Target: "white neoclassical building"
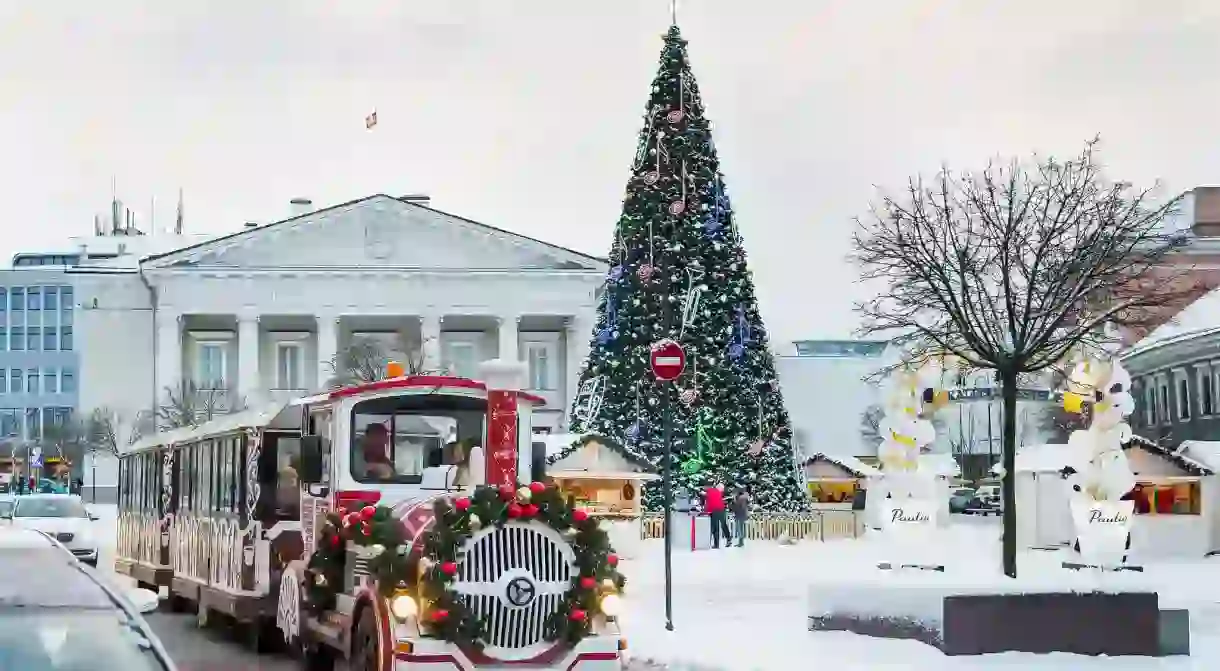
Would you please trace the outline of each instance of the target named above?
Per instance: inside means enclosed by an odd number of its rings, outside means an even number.
[[[425,367],[473,377],[479,361],[508,356],[529,363],[529,387],[548,401],[535,426],[561,430],[592,332],[596,294],[608,268],[603,260],[432,209],[424,198],[377,195],[317,210],[304,200],[293,201],[294,216],[271,224],[249,224],[234,233],[144,256],[131,263],[95,263],[70,269],[79,303],[77,326],[81,350],[79,411],[106,406],[130,417],[154,407],[185,379],[200,387],[232,391],[249,403],[300,396],[321,388],[332,375],[331,359],[357,337],[380,339],[392,348],[403,342],[421,343]]]

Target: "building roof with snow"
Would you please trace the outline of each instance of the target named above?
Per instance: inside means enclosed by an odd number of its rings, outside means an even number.
[[[1213,289],[1191,303],[1180,312],[1170,321],[1159,326],[1124,353],[1123,359],[1134,357],[1169,344],[1184,342],[1202,336],[1220,333],[1220,289]]]
[[[1215,474],[1220,463],[1220,442],[1185,441],[1176,449],[1161,446],[1157,442],[1135,435],[1123,447],[1127,449],[1138,448],[1165,459],[1190,474],[1203,476]],[[1072,459],[1071,453],[1067,444],[1042,444],[1019,447],[1016,457],[1016,472],[1052,473],[1061,471]],[[997,463],[991,468],[992,473],[1003,473],[1003,461]]]
[[[832,464],[842,469],[857,478],[863,478],[878,475],[879,469],[862,461],[856,457],[848,455],[829,455],[818,451],[804,461],[803,465],[807,466],[820,461]]]

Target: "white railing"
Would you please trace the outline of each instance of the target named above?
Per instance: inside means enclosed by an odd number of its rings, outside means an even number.
[[[788,514],[753,513],[746,523],[746,540],[774,541],[785,538],[801,541],[821,541],[862,537],[865,528],[863,511],[841,510],[821,510],[813,512]],[[665,537],[662,513],[646,513],[641,518],[641,539],[659,539]],[[730,528],[733,528],[733,521],[730,515]]]

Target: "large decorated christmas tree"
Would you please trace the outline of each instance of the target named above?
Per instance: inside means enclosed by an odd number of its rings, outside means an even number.
[[[609,256],[611,266],[598,310],[598,318],[570,424],[575,432],[599,432],[622,441],[625,448],[661,467],[664,395],[671,394],[674,491],[692,493],[716,482],[749,490],[756,510],[799,511],[809,506],[791,444],[792,435],[740,235],[734,219],[699,92],[678,27],[673,26],[665,37],[659,71],[654,81],[623,206]],[[685,371],[675,383],[656,382],[650,368],[650,350],[666,338],[682,344],[687,360]],[[648,486],[644,501],[651,510],[661,508],[661,486]]]

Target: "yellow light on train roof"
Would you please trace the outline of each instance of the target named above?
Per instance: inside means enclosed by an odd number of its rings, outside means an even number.
[[[402,363],[394,361],[387,362],[386,371],[387,377],[392,378],[403,377],[406,373],[405,368]]]

